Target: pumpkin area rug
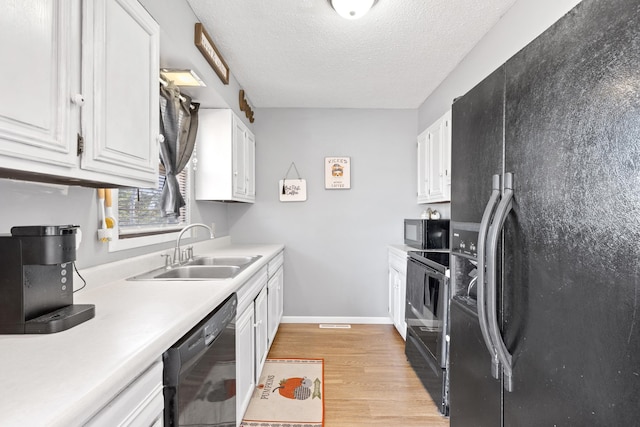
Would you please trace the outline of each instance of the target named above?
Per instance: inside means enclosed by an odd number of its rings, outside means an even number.
[[[264,366],[259,382],[252,396],[240,427],[322,427],[324,423],[324,376],[323,359],[267,359]]]

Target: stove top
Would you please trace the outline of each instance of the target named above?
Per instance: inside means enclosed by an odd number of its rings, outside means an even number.
[[[428,265],[438,270],[443,272],[449,268],[450,262],[450,250],[425,250],[423,251],[409,251],[408,253],[409,257]]]

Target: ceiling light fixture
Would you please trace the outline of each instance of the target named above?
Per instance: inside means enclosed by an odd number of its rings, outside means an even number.
[[[206,87],[206,85],[203,81],[193,70],[183,69],[170,69],[164,68],[160,70],[161,77],[168,81],[172,81],[176,86],[189,87]]]
[[[356,19],[360,18],[366,14],[371,8],[376,0],[330,0],[332,6],[337,13],[344,18],[349,19]]]

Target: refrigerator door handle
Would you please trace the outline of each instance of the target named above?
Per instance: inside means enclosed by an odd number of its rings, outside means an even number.
[[[491,338],[487,314],[485,292],[485,245],[490,222],[500,196],[500,176],[496,174],[492,176],[492,192],[483,214],[478,235],[477,250],[477,257],[478,261],[476,286],[478,314],[480,327],[484,341],[492,361],[492,374],[495,378],[499,378],[499,362],[496,347]]]
[[[504,374],[504,389],[509,392],[513,391],[512,366],[512,356],[507,349],[501,335],[497,317],[497,291],[496,278],[497,264],[496,266],[498,241],[505,221],[508,214],[512,210],[513,190],[513,175],[510,173],[505,173],[504,180],[504,189],[500,203],[498,207],[488,234],[487,245],[487,315],[489,327],[489,334],[496,347],[497,354]]]

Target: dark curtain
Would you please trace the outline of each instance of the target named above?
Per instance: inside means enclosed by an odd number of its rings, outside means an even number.
[[[167,86],[160,85],[161,104],[160,111],[160,131],[164,138],[160,145],[161,172],[165,173],[166,178],[161,197],[161,208],[163,216],[172,216],[176,217],[180,215],[180,208],[187,204],[181,194],[177,176],[184,168],[188,162],[193,152],[198,124],[199,103],[192,103],[189,96],[180,93],[178,88],[170,82]]]

